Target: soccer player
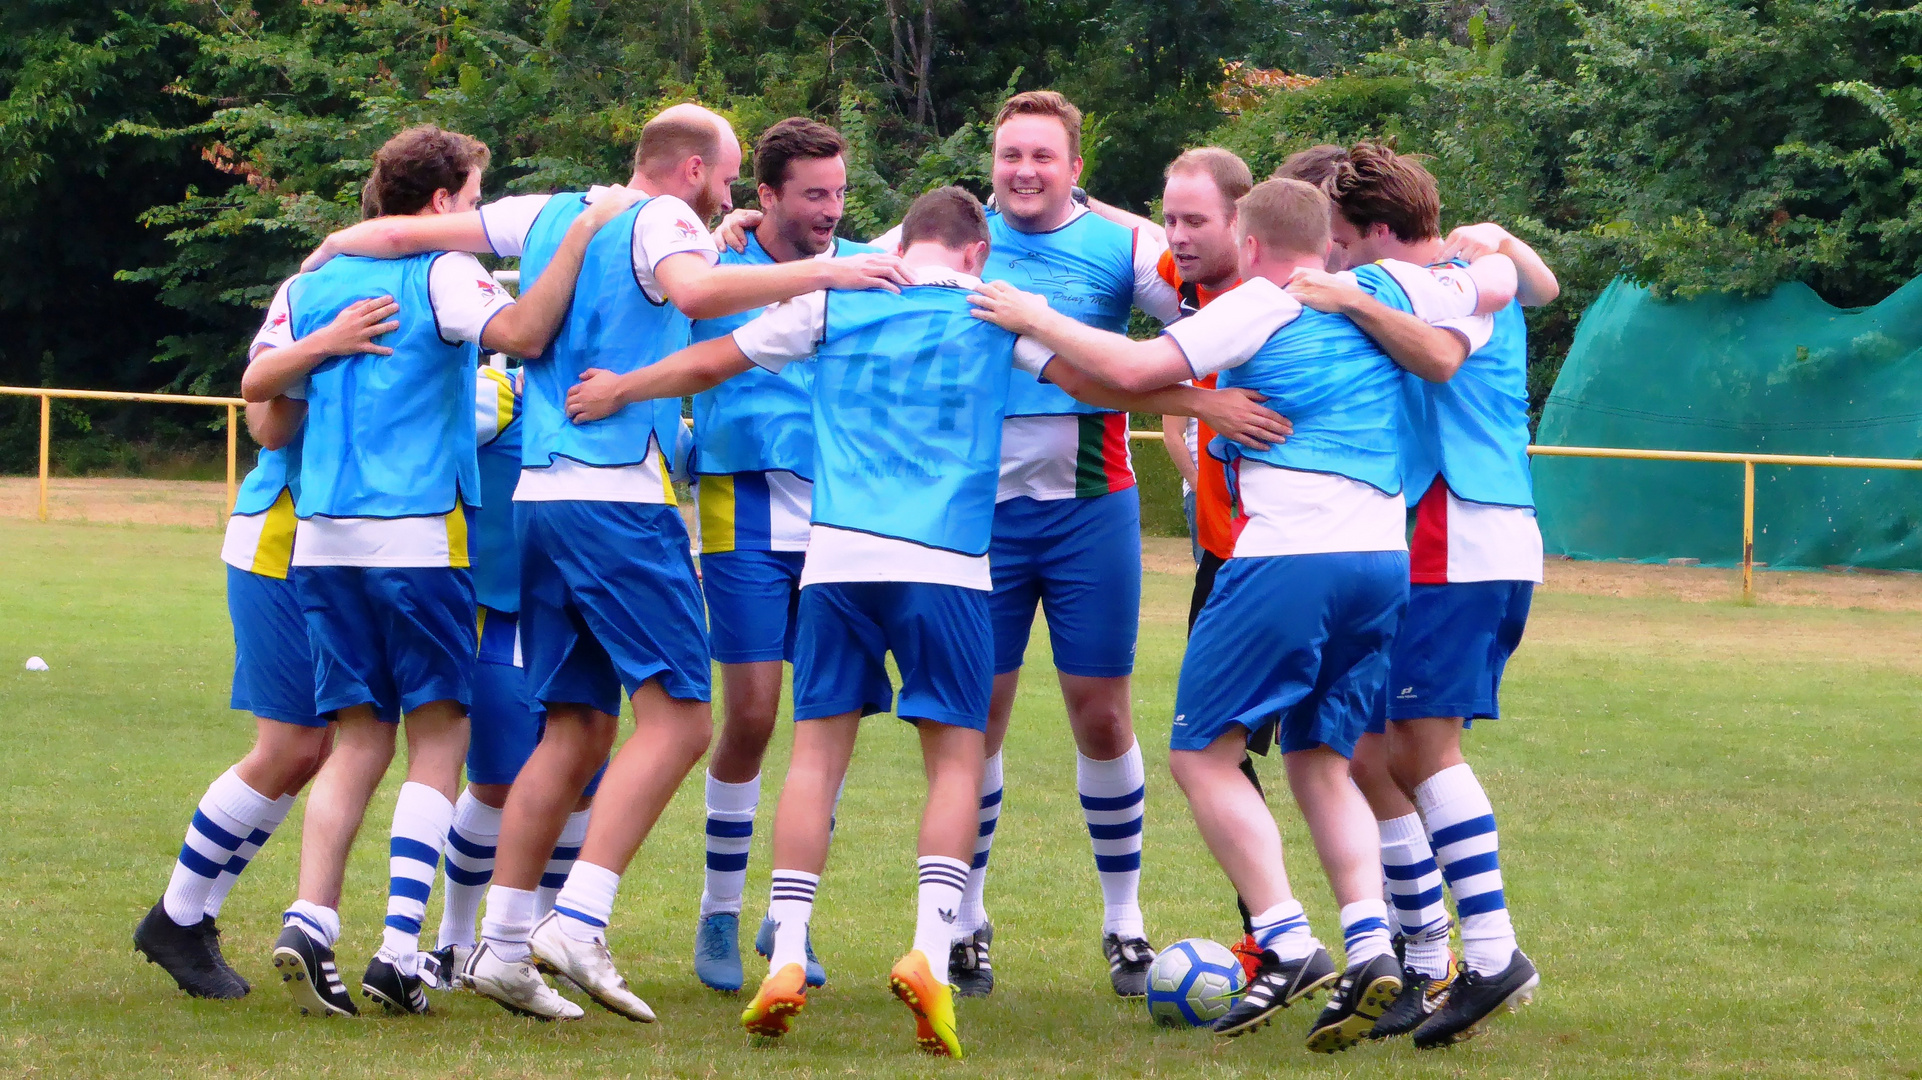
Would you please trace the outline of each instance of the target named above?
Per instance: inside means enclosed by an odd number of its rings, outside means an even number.
[[[673,794],[706,750],[711,737],[709,644],[687,533],[678,512],[665,456],[682,431],[677,403],[633,407],[588,425],[571,424],[561,410],[566,392],[584,369],[632,372],[688,344],[689,318],[717,318],[825,287],[891,287],[906,278],[897,259],[881,254],[760,266],[721,266],[704,221],[730,207],[729,186],[740,174],[741,146],[722,117],[695,104],[666,108],[644,125],[626,187],[501,199],[474,213],[365,223],[330,237],[310,263],[341,252],[393,256],[421,250],[449,249],[521,256],[523,280],[531,290],[552,267],[571,221],[623,190],[641,199],[595,239],[559,337],[527,366],[522,475],[515,492],[522,565],[521,631],[530,692],[545,710],[544,735],[508,794],[479,946],[464,973],[465,982],[511,1011],[546,1019],[575,1019],[581,1010],[545,984],[532,957],[571,979],[605,1009],[647,1023],[655,1014],[616,971],[604,934],[622,874]],[[610,763],[578,858],[549,915],[536,922],[537,888],[567,817],[616,739],[623,695],[634,705],[635,732]]]
[[[1463,1039],[1498,1011],[1530,1000],[1540,977],[1517,943],[1502,886],[1497,831],[1491,803],[1462,753],[1462,733],[1474,721],[1499,716],[1497,696],[1505,664],[1522,637],[1534,586],[1542,577],[1542,545],[1535,519],[1527,451],[1526,325],[1520,308],[1552,301],[1560,289],[1552,272],[1529,247],[1493,223],[1464,227],[1444,242],[1439,229],[1439,198],[1433,177],[1417,162],[1377,143],[1353,146],[1326,185],[1335,198],[1334,233],[1349,265],[1385,258],[1425,264],[1493,252],[1508,255],[1518,269],[1517,299],[1496,313],[1492,338],[1455,368],[1404,375],[1403,480],[1417,501],[1408,614],[1392,656],[1386,717],[1378,715],[1356,747],[1355,776],[1378,818],[1383,858],[1405,945],[1406,988],[1373,1034],[1380,1038],[1412,1032],[1416,1045],[1429,1049]],[[1324,300],[1299,289],[1309,303],[1345,312],[1367,330],[1383,316],[1379,305],[1350,289],[1331,289]],[[1451,970],[1449,913],[1442,903],[1444,879],[1455,900],[1464,953],[1460,977]]]
[[[806,932],[830,837],[830,822],[861,718],[894,707],[884,659],[892,651],[903,677],[898,714],[917,726],[927,764],[929,791],[920,838],[918,919],[913,948],[892,969],[890,985],[917,1017],[917,1042],[929,1052],[959,1057],[947,966],[977,826],[977,812],[992,673],[989,548],[1010,361],[1037,368],[1041,355],[1016,351],[1015,338],[969,317],[967,295],[990,252],[987,219],[972,194],[946,187],[917,198],[902,225],[902,251],[917,283],[897,296],[879,292],[810,294],[648,369],[623,376],[593,371],[569,397],[569,414],[586,421],[641,400],[702,390],[757,366],[775,370],[809,358],[816,370],[811,420],[817,444],[815,501],[802,585],[795,680],[796,746],[776,818],[770,915],[776,926],[769,974],[742,1017],[754,1033],[778,1037],[806,1002]],[[1170,407],[1209,395],[1179,387],[1148,404]],[[1071,387],[1112,405],[1124,402],[1078,384]]]
[[[512,493],[521,469],[521,395],[519,373],[482,365],[476,375],[477,462],[482,500],[469,519],[470,551],[478,610],[478,640],[466,767],[468,784],[457,803],[445,850],[444,909],[438,932],[434,982],[451,989],[477,943],[479,909],[492,876],[502,812],[511,784],[539,741],[542,720],[527,691],[518,630],[520,598],[519,552],[515,541]],[[538,889],[537,912],[548,911],[584,840],[595,783],[591,781],[560,835]]]
[[[321,765],[330,744],[329,722],[314,708],[313,662],[297,596],[288,579],[295,532],[294,501],[299,475],[301,409],[284,398],[247,405],[248,428],[264,449],[238,491],[221,550],[235,643],[235,665],[230,704],[255,716],[256,741],[246,756],[212,783],[197,806],[165,892],[133,932],[134,947],[168,973],[189,996],[225,999],[243,997],[251,986],[222,956],[216,919],[238,877],[285,818],[295,798]],[[332,322],[287,348],[321,359],[381,349],[372,340],[398,326],[389,320],[397,308],[390,298],[373,298],[344,308]],[[285,322],[284,302],[255,338],[250,355],[275,347]]]
[[[332,952],[339,935],[338,901],[348,852],[372,794],[393,759],[396,723],[405,715],[409,768],[392,817],[389,897],[383,942],[362,979],[362,992],[392,1012],[423,1013],[429,1008],[420,977],[419,926],[451,822],[467,734],[477,614],[467,548],[467,508],[479,502],[471,389],[477,344],[516,355],[539,354],[560,324],[589,238],[622,207],[615,199],[579,221],[554,259],[555,273],[514,302],[468,254],[431,253],[400,259],[341,258],[295,277],[284,290],[286,343],[297,343],[359,301],[385,296],[398,302],[398,327],[382,340],[384,350],[318,363],[312,354],[267,348],[254,357],[243,380],[243,395],[254,402],[285,393],[307,402],[292,577],[314,649],[315,710],[339,721],[334,751],[317,775],[305,818],[299,894],[274,949],[274,961],[303,1013],[351,1015],[357,1011],[339,979]],[[380,220],[464,213],[477,204],[488,148],[466,136],[423,125],[398,134],[377,152],[367,192]]]
[[[732,994],[744,984],[738,936],[746,869],[760,793],[760,769],[777,717],[784,660],[792,662],[801,573],[809,531],[814,452],[809,366],[796,364],[778,373],[754,369],[693,397],[694,445],[692,464],[700,513],[701,565],[713,655],[720,666],[724,705],[722,726],[706,772],[706,867],[695,946],[695,973],[705,986]],[[844,140],[832,127],[795,116],[768,127],[754,147],[753,164],[761,217],[738,251],[722,250],[721,265],[764,265],[879,251],[834,235],[844,210],[847,187]],[[726,335],[753,318],[752,311],[692,323],[692,338],[697,343]],[[772,923],[763,921],[755,943],[764,956],[771,947]],[[809,985],[823,985],[825,972],[809,951]]]
[[[1123,390],[1143,390],[1216,371],[1229,383],[1254,386],[1294,421],[1294,435],[1266,452],[1226,447],[1247,521],[1191,636],[1177,695],[1170,763],[1210,848],[1252,910],[1263,963],[1248,989],[1214,1027],[1220,1035],[1241,1035],[1336,978],[1337,971],[1289,891],[1278,830],[1259,794],[1238,775],[1250,743],[1273,738],[1341,909],[1347,963],[1333,998],[1309,1032],[1310,1049],[1341,1050],[1362,1038],[1401,989],[1401,969],[1390,944],[1375,835],[1367,804],[1348,775],[1348,759],[1382,689],[1391,644],[1406,596],[1398,449],[1399,371],[1379,346],[1348,319],[1307,310],[1282,288],[1301,269],[1323,270],[1330,247],[1329,201],[1319,190],[1296,180],[1270,180],[1238,201],[1242,286],[1151,342],[1135,342],[1081,326],[1029,296],[994,283],[978,299],[982,316],[1055,348],[1059,359]],[[1450,288],[1420,267],[1369,266],[1355,276],[1364,289],[1417,317],[1393,328],[1430,365],[1458,361],[1486,335],[1486,320],[1465,319],[1455,331],[1424,322],[1473,314],[1473,291]]]

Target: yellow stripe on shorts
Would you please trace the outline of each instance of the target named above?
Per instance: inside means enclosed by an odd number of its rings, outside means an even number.
[[[293,499],[290,488],[283,488],[265,515],[250,572],[283,581],[288,577],[297,521]]]

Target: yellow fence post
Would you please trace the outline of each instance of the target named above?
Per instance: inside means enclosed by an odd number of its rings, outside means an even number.
[[[41,522],[48,521],[48,488],[50,432],[50,396],[42,394],[40,398],[39,489],[38,517]]]
[[[227,513],[231,514],[237,502],[236,483],[237,431],[237,406],[227,405],[226,462]]]
[[[1755,487],[1755,462],[1750,460],[1744,462],[1743,535],[1742,546],[1742,587],[1744,600],[1753,600],[1753,543]]]

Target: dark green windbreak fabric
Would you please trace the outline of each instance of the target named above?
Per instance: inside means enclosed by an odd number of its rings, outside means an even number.
[[[1660,302],[1642,288],[1617,279],[1586,312],[1542,415],[1536,442],[1549,445],[1776,453],[1913,459],[1922,456],[1922,278],[1868,309],[1837,309],[1800,284],[1783,284],[1764,300],[1720,296]],[[1656,561],[1691,556],[1708,565],[1734,565],[1741,557],[1742,465],[1536,458],[1533,465],[1539,516],[1548,553],[1583,558]],[[1922,472],[1757,465],[1755,559],[1777,567],[1851,566],[1922,570]]]

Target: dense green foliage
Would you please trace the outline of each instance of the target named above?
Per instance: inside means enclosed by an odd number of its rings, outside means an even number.
[[[1541,246],[1565,278],[1565,300],[1535,316],[1535,392],[1544,394],[1582,306],[1619,273],[1668,292],[1757,291],[1801,279],[1838,304],[1870,302],[1922,271],[1922,93],[1916,81],[1922,19],[1894,0],[1461,0],[1407,5],[1386,0],[1019,0],[688,1],[670,6],[629,0],[130,0],[113,9],[74,0],[34,0],[0,9],[0,302],[15,331],[0,340],[0,383],[231,390],[245,338],[274,283],[324,231],[354,217],[356,185],[370,151],[402,125],[428,119],[480,136],[495,149],[490,195],[620,178],[637,127],[658,104],[694,96],[729,111],[746,137],[783,115],[807,113],[837,122],[855,141],[848,232],[871,234],[925,186],[952,181],[983,185],[987,118],[1008,90],[1054,85],[1089,111],[1088,187],[1138,210],[1152,204],[1162,163],[1183,146],[1215,140],[1245,153],[1262,173],[1293,148],[1380,134],[1428,155],[1443,184],[1448,224],[1494,217]],[[1225,61],[1318,75],[1308,88],[1222,95]],[[27,413],[0,402],[0,464],[24,464],[32,432]],[[152,414],[93,411],[114,435],[164,436]],[[60,445],[73,447],[87,414],[64,409]]]

